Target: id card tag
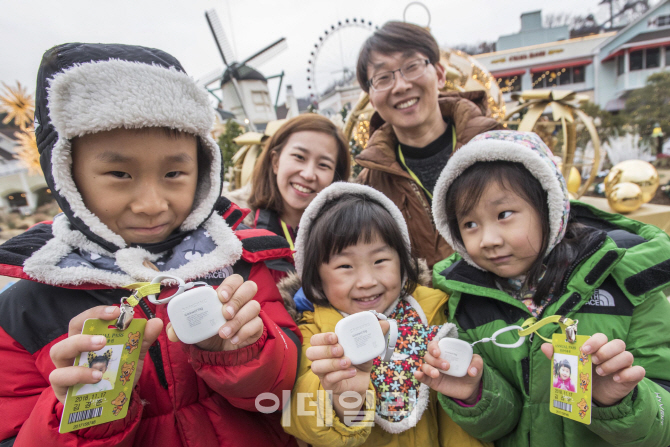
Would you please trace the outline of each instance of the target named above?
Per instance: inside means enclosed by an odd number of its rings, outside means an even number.
[[[552,360],[551,386],[550,397],[550,412],[558,415],[587,425],[591,424],[592,396],[592,365],[591,356],[580,352],[580,348],[590,337],[585,335],[577,335],[574,343],[567,342],[565,333],[560,333],[552,335],[552,344],[554,348],[554,354]]]
[[[146,319],[133,319],[127,329],[121,331],[115,327],[115,320],[88,319],[83,326],[82,334],[93,335],[103,335],[108,339],[105,347],[98,351],[83,352],[75,358],[74,365],[98,369],[103,372],[102,380],[95,384],[80,384],[69,387],[67,393],[60,425],[59,432],[64,433],[105,423],[124,418],[127,413],[146,323]]]

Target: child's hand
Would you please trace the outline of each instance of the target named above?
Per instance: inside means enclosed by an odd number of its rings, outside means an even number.
[[[610,406],[617,403],[629,394],[644,377],[646,372],[642,366],[632,366],[634,359],[633,355],[626,350],[625,343],[618,338],[608,342],[607,336],[601,333],[596,333],[587,340],[581,349],[581,353],[591,354],[594,371],[592,383],[592,398],[600,406]],[[549,343],[544,343],[541,348],[544,354],[550,359],[553,354],[553,346]]]
[[[97,351],[103,348],[106,344],[105,336],[87,335],[81,334],[84,322],[88,319],[95,319],[110,320],[115,319],[119,316],[120,308],[115,306],[98,306],[87,310],[76,316],[69,322],[68,337],[52,346],[50,353],[51,358],[56,368],[49,376],[49,381],[59,402],[64,403],[68,387],[78,384],[89,384],[98,383],[102,378],[102,373],[98,370],[82,366],[73,366],[75,357],[82,352]],[[146,325],[133,385],[133,388],[141,376],[144,359],[149,348],[155,341],[163,328],[163,322],[157,318],[149,319]]]
[[[481,378],[483,371],[483,359],[475,353],[469,366],[467,375],[463,377],[454,377],[442,373],[437,369],[449,370],[449,362],[440,358],[440,351],[437,341],[433,340],[428,345],[421,368],[414,373],[416,379],[433,389],[449,397],[460,400],[470,405],[475,404],[480,388]]]
[[[350,359],[344,356],[343,347],[339,344],[335,332],[316,334],[311,337],[310,342],[311,346],[306,350],[306,357],[312,362],[311,369],[318,377],[325,390],[332,391],[335,396],[348,391],[353,391],[363,395],[368,388],[370,381],[370,374],[372,367],[372,361],[359,365],[352,365]]]
[[[219,330],[218,334],[195,345],[199,348],[208,351],[224,351],[235,350],[255,343],[263,333],[263,323],[259,315],[261,307],[259,303],[253,299],[257,291],[257,285],[252,281],[244,281],[240,275],[234,274],[224,280],[217,289],[217,294],[223,306],[222,312],[227,322]],[[169,340],[173,342],[179,341],[171,323],[168,323],[166,329]]]

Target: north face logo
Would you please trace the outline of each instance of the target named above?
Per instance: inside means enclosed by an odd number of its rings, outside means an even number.
[[[591,306],[614,307],[615,303],[613,296],[607,291],[602,289],[596,289],[593,295],[589,301],[586,305]]]

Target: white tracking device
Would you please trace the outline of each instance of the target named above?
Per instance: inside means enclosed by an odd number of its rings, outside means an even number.
[[[454,338],[443,338],[438,343],[441,359],[447,360],[450,366],[448,370],[444,370],[440,369],[439,371],[445,374],[456,377],[462,377],[466,375],[473,356],[473,350],[472,345],[462,340]]]
[[[456,377],[464,377],[472,360],[473,354],[473,346],[478,343],[491,342],[498,347],[507,348],[515,348],[521,346],[525,340],[525,336],[520,336],[518,340],[512,344],[502,344],[497,342],[496,339],[500,334],[513,330],[523,330],[522,326],[509,326],[496,331],[491,337],[482,339],[471,344],[459,339],[451,338],[443,338],[437,343],[440,350],[440,358],[448,361],[450,366],[448,370],[439,369],[439,371],[445,374]]]
[[[153,279],[152,283],[156,284],[166,279],[170,279],[179,282],[178,290],[170,297],[160,300],[155,299],[155,295],[148,295],[149,301],[155,304],[164,304],[168,302],[167,313],[177,336],[183,343],[190,344],[198,343],[216,335],[221,326],[227,322],[222,313],[222,305],[215,290],[205,282],[186,283],[179,277],[168,275],[160,275]]]
[[[335,329],[339,344],[343,347],[344,353],[351,361],[353,365],[362,364],[382,355],[384,361],[389,361],[394,351],[398,335],[397,321],[391,319],[387,320],[390,326],[387,336],[384,336],[378,319],[388,319],[384,315],[373,311],[353,314],[341,320],[336,324]]]

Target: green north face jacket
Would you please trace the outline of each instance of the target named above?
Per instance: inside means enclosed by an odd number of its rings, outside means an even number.
[[[463,407],[444,395],[438,396],[443,408],[455,422],[472,435],[485,441],[496,441],[496,446],[652,446],[667,447],[670,443],[670,421],[665,416],[665,410],[670,408],[670,304],[661,290],[670,282],[670,238],[658,228],[599,210],[574,201],[571,211],[578,221],[603,231],[597,242],[582,249],[582,255],[572,264],[556,298],[548,305],[538,319],[553,315],[562,315],[579,320],[578,335],[587,335],[602,332],[610,339],[622,339],[635,358],[634,363],[646,368],[646,376],[631,393],[619,403],[610,407],[593,407],[591,425],[585,425],[550,413],[551,362],[540,350],[543,339],[529,336],[520,348],[504,349],[489,343],[479,343],[473,348],[484,360],[482,397],[473,407]],[[531,315],[524,304],[497,288],[492,274],[470,266],[456,254],[434,266],[433,286],[449,293],[448,310],[449,320],[457,324],[460,338],[472,342],[488,337],[497,330],[510,325],[520,325]],[[547,338],[560,331],[558,324],[548,324],[537,332]],[[519,338],[513,330],[498,337],[500,343],[513,343]]]

